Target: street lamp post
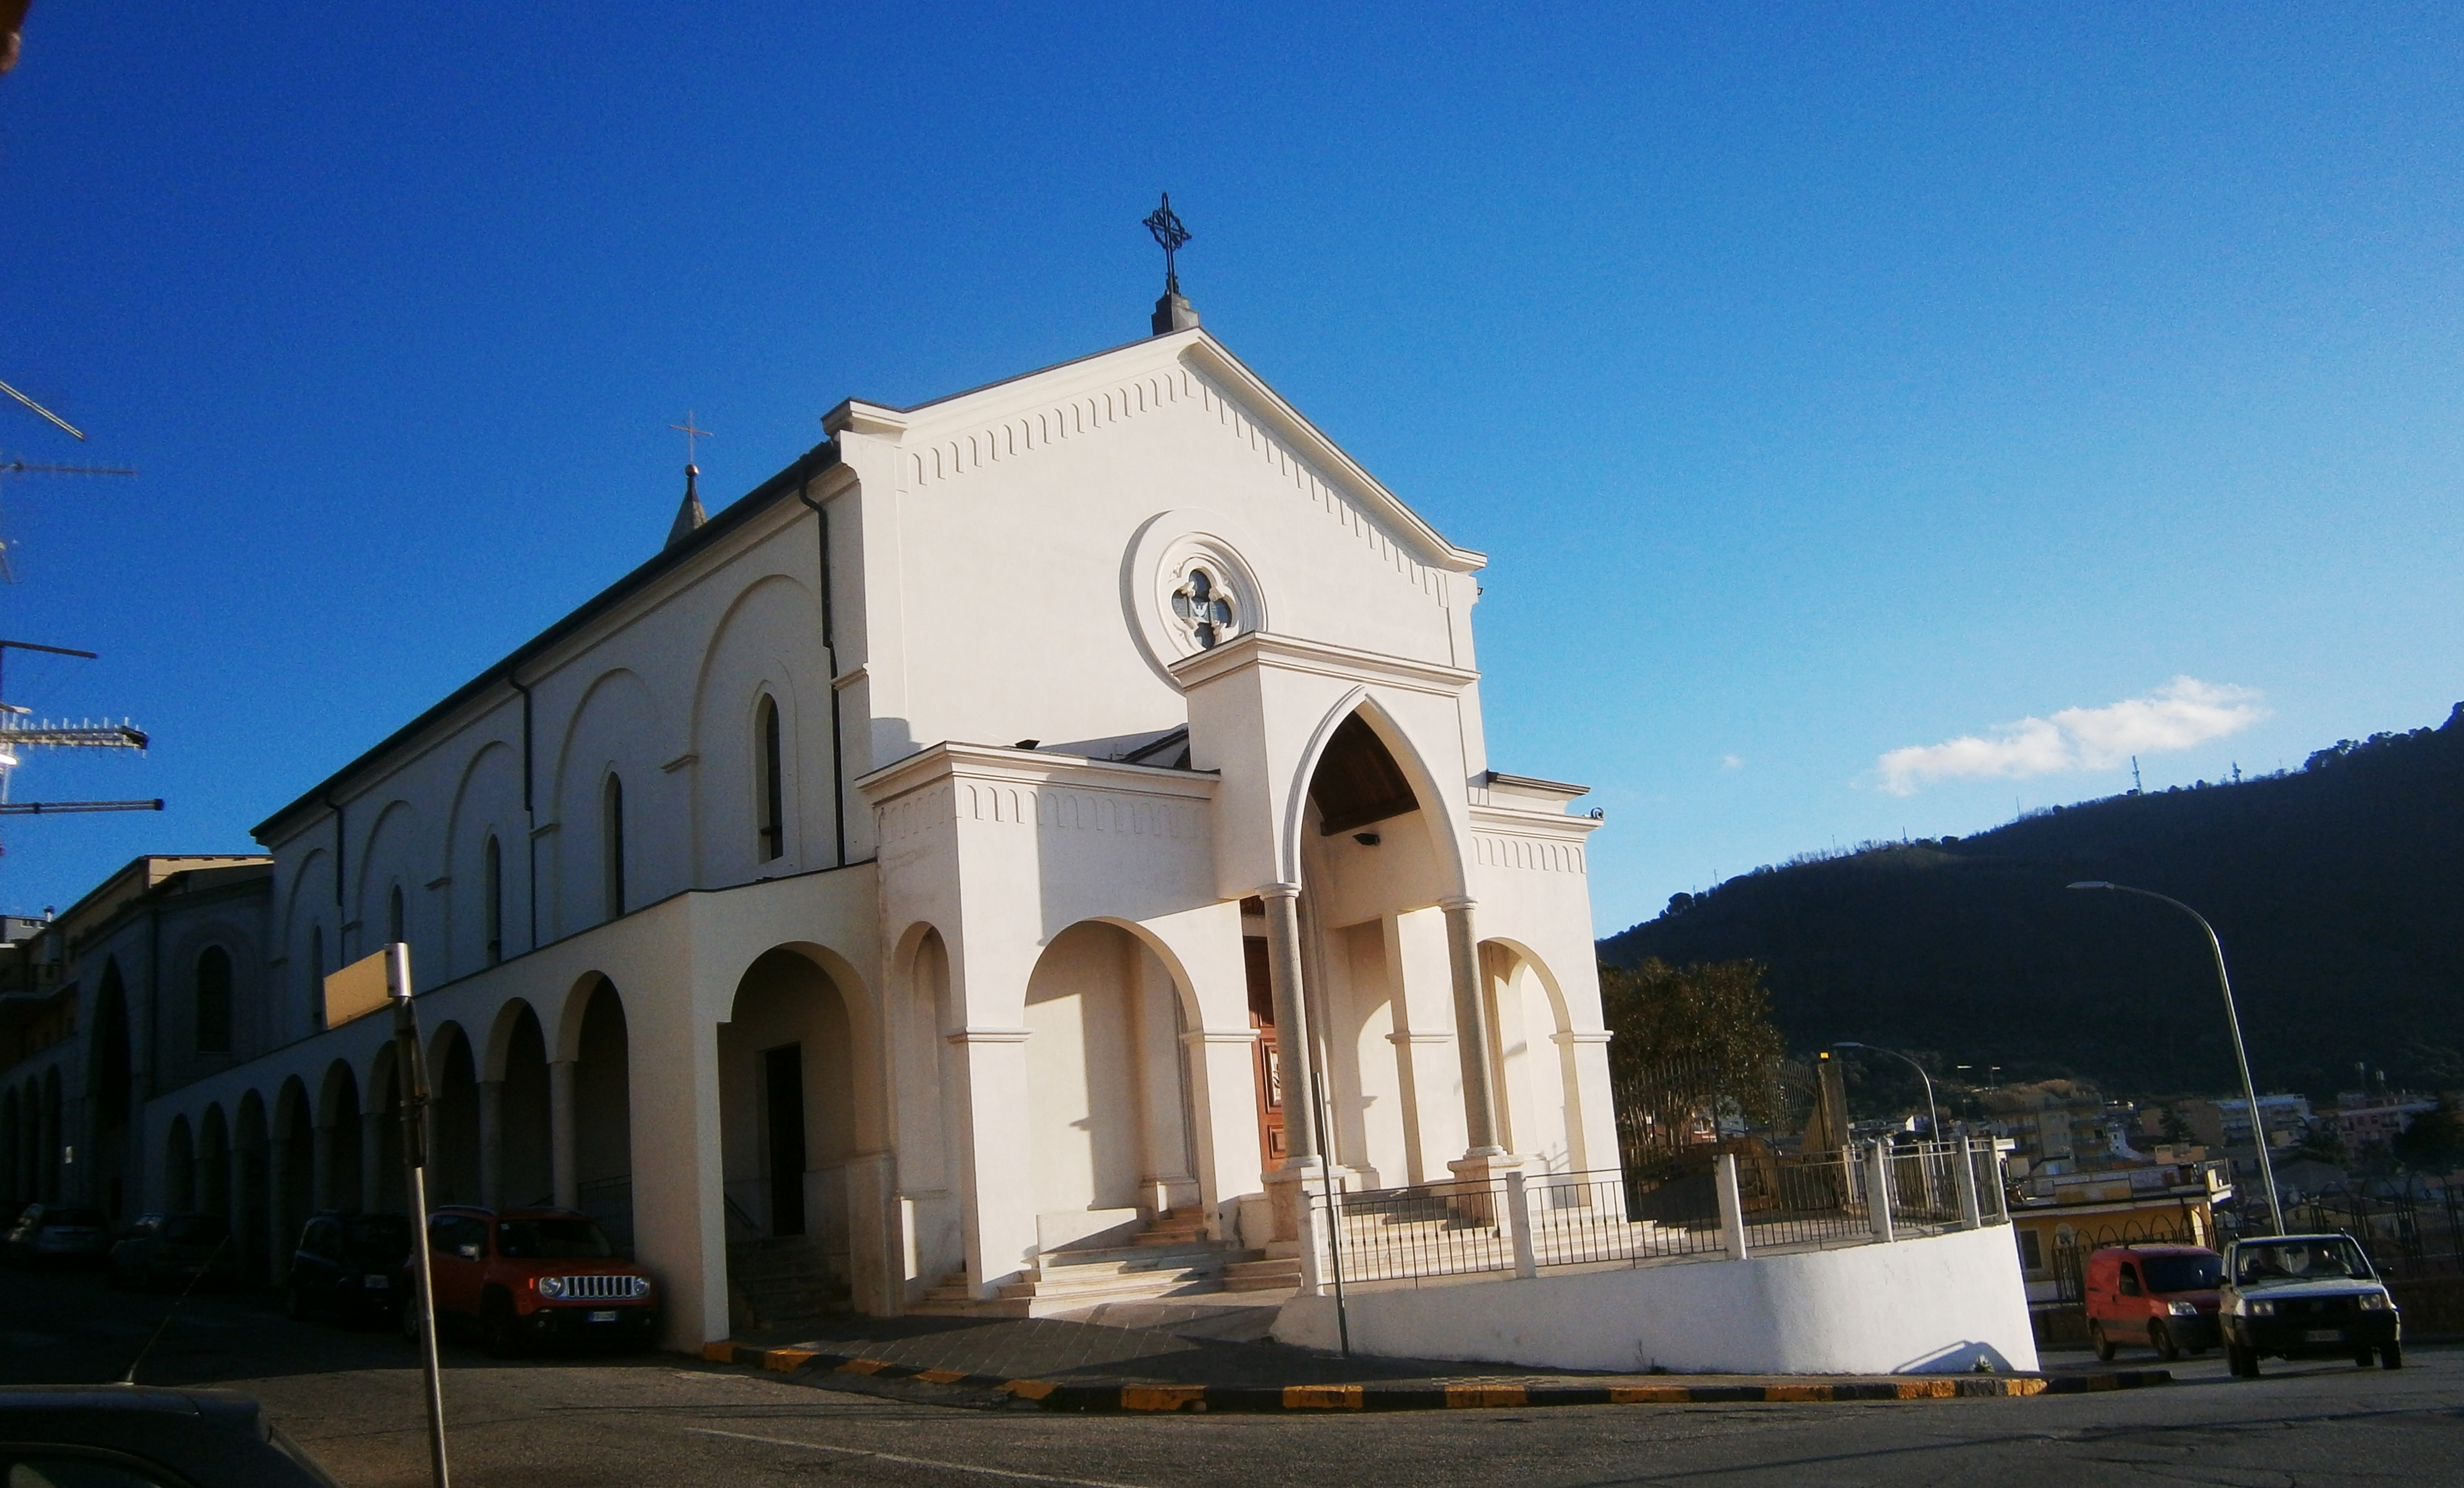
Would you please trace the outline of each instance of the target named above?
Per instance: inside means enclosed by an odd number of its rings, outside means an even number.
[[[1884,1054],[1901,1059],[1914,1067],[1924,1081],[1928,1108],[1928,1140],[1939,1143],[1944,1140],[1940,1126],[1938,1109],[1929,1074],[1921,1063],[1906,1054],[1855,1041],[1835,1041],[1834,1048],[1857,1049]]]
[[[2283,1235],[2286,1228],[2269,1154],[2267,1134],[2251,1073],[2220,941],[2211,923],[2195,910],[2181,901],[2154,892],[2101,880],[2082,880],[2066,885],[2071,890],[2095,890],[2130,894],[2167,903],[2198,922],[2209,942],[2226,1010],[2233,1048],[2245,1096],[2260,1174],[2275,1233]]]

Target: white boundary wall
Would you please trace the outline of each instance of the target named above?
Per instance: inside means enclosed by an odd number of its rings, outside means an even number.
[[[2010,1230],[2000,1225],[1891,1242],[1733,1260],[1714,1259],[1510,1279],[1351,1292],[1347,1300],[1353,1351],[1380,1356],[1501,1363],[1622,1372],[1848,1373],[1969,1372],[1983,1360],[2000,1372],[2038,1368],[2023,1281]],[[1273,1331],[1278,1342],[1329,1350],[1338,1346],[1335,1300],[1328,1294],[1286,1302]]]

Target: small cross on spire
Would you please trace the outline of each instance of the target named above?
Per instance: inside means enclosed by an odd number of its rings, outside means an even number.
[[[688,467],[694,465],[694,438],[711,436],[711,432],[694,428],[694,414],[689,410],[682,424],[672,424],[668,427],[686,434],[688,451]]]
[[[711,432],[695,428],[693,412],[689,410],[683,423],[668,426],[686,435],[688,451],[685,492],[665,545],[671,547],[686,540],[707,522],[706,513],[698,497],[696,481],[698,470],[694,461],[694,439],[711,436]]]

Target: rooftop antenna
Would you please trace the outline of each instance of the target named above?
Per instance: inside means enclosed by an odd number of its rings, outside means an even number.
[[[35,474],[113,477],[134,477],[139,473],[132,468],[90,465],[32,462],[21,459],[0,460],[0,480],[8,476]],[[10,543],[0,539],[0,581],[12,585],[18,582],[9,556]]]
[[[8,475],[49,474],[120,477],[134,477],[137,473],[133,468],[29,462],[21,459],[0,461],[0,477]],[[1,381],[0,391],[79,441],[88,441],[86,433],[24,392]],[[8,544],[0,541],[0,579],[11,585],[17,582],[8,559]]]
[[[124,720],[117,723],[27,722],[31,710],[0,700],[0,815],[163,811],[163,799],[10,803],[7,798],[14,768],[19,765],[18,749],[28,747],[88,747],[146,749],[150,737]],[[0,663],[10,649],[94,659],[98,655],[88,651],[0,638]]]
[[[25,393],[4,382],[0,382],[0,390],[56,427],[82,442],[87,440],[87,434]]]
[[[2144,793],[2144,786],[2142,781],[2138,757],[2134,754],[2131,759],[2134,786],[2134,793]]]

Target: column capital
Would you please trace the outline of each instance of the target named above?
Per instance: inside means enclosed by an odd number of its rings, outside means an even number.
[[[1210,1044],[1223,1044],[1253,1045],[1260,1040],[1260,1032],[1255,1029],[1201,1029],[1181,1033],[1178,1036],[1183,1046],[1196,1047]]]
[[[1445,911],[1468,911],[1477,907],[1478,900],[1468,896],[1448,896],[1438,900],[1439,907]]]
[[[1001,1027],[968,1026],[945,1032],[943,1035],[945,1042],[954,1045],[987,1044],[1022,1044],[1027,1041],[1033,1031],[1023,1027]]]
[[[1265,899],[1296,899],[1301,892],[1300,886],[1292,883],[1276,882],[1262,886],[1254,891],[1255,897]]]

